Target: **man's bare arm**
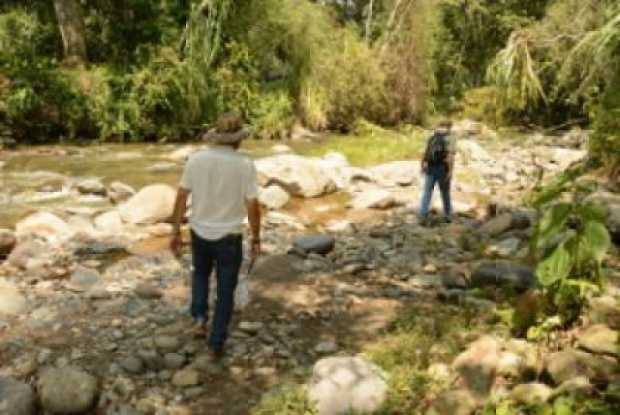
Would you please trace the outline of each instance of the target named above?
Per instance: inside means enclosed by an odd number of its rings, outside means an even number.
[[[258,199],[254,198],[249,200],[245,203],[247,204],[248,218],[250,226],[251,232],[251,241],[252,255],[255,257],[260,254],[261,244],[261,212],[260,205]]]
[[[183,188],[179,188],[177,192],[175,203],[174,211],[172,216],[173,232],[173,238],[171,242],[171,249],[175,254],[179,254],[181,249],[182,244],[182,240],[180,232],[181,225],[184,219],[187,209],[187,202],[190,192]]]

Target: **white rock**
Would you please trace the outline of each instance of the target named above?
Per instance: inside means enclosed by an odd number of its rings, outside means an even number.
[[[168,159],[181,162],[186,160],[188,159],[190,155],[191,155],[198,150],[197,149],[191,146],[187,146],[178,149],[168,155]]]
[[[121,215],[117,210],[113,210],[102,214],[96,217],[94,223],[97,230],[103,233],[112,235],[113,234],[118,234],[123,232],[124,226]]]
[[[77,367],[68,366],[60,369],[49,369],[44,371],[39,380],[37,388],[39,392],[42,406],[46,412],[54,415],[69,414],[78,414],[85,413],[94,407],[98,391],[98,383],[96,378]]]
[[[493,160],[489,153],[476,142],[472,140],[464,139],[459,139],[456,144],[458,154],[462,157],[464,157],[466,162],[470,161],[481,162],[485,162]]]
[[[395,197],[388,191],[380,189],[369,189],[358,195],[348,204],[355,209],[388,209],[399,205],[399,204]]]
[[[163,184],[156,184],[145,187],[119,207],[119,211],[124,221],[134,224],[149,224],[161,222],[168,220],[173,213],[176,196],[176,191],[170,186]]]
[[[269,209],[277,210],[283,207],[290,201],[290,197],[288,193],[281,187],[277,185],[271,185],[265,188],[261,188],[259,194],[259,200],[261,204]]]
[[[308,392],[309,400],[316,405],[319,415],[343,415],[352,412],[362,414],[377,411],[383,404],[387,396],[388,386],[386,382],[386,376],[380,368],[360,357],[330,357],[318,361],[313,368],[313,374]]]
[[[69,238],[71,234],[70,228],[66,222],[54,214],[47,212],[39,212],[29,216],[16,224],[16,235],[18,239],[26,238],[29,236],[37,236],[45,238],[49,240],[57,240]]]
[[[327,172],[321,168],[317,159],[303,157],[295,155],[284,154],[268,157],[256,161],[256,166],[258,173],[260,184],[264,186],[271,184],[278,184],[284,188],[290,194],[302,197],[317,197],[332,192],[336,190],[336,186],[333,180]]]
[[[386,187],[408,186],[416,183],[420,173],[420,163],[416,161],[396,161],[384,164],[383,164],[370,168],[369,172],[374,181],[381,186]]]
[[[271,151],[275,154],[286,154],[295,152],[289,147],[289,146],[281,144],[277,144],[279,145],[274,145],[271,149]]]
[[[23,314],[27,309],[27,305],[25,297],[23,296],[15,285],[7,281],[0,280],[0,316],[3,315],[15,316]]]
[[[113,203],[117,204],[126,201],[136,193],[134,189],[130,186],[124,183],[116,181],[116,182],[111,183],[109,187],[107,192],[108,196]]]

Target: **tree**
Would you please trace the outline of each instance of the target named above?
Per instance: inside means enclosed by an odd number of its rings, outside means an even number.
[[[85,31],[83,19],[79,4],[77,0],[54,0],[54,5],[58,24],[62,38],[63,44],[65,61],[70,65],[83,64],[87,62],[87,52],[85,38]]]

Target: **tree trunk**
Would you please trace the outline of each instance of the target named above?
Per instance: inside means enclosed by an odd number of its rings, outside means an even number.
[[[71,65],[76,65],[85,64],[87,59],[84,24],[78,0],[54,0],[56,15],[63,42],[65,62]]]

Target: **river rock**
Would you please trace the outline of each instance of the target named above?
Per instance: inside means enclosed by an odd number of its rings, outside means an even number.
[[[116,181],[116,182],[111,183],[107,191],[108,197],[112,203],[117,204],[124,202],[130,198],[136,193],[134,188],[130,186],[121,182]]]
[[[49,248],[43,242],[36,240],[29,240],[18,243],[17,246],[12,251],[6,261],[13,266],[22,269],[27,269],[30,260],[39,257]]]
[[[174,151],[170,154],[168,156],[169,159],[174,161],[181,162],[186,161],[189,157],[191,155],[197,151],[198,150],[194,147],[190,146],[186,146],[178,149]]]
[[[595,323],[605,324],[616,330],[620,330],[620,302],[614,297],[610,295],[594,298],[590,302],[590,310],[588,315],[590,320]]]
[[[490,392],[495,382],[497,368],[499,364],[500,354],[500,346],[498,342],[495,338],[488,336],[484,336],[469,345],[468,349],[459,355],[453,363],[453,368],[458,372],[467,388],[478,398],[485,398]]]
[[[116,210],[111,210],[113,211],[106,212],[96,217],[94,221],[96,229],[102,232],[111,235],[117,235],[123,232],[124,226],[122,218],[120,213]]]
[[[172,379],[172,384],[179,387],[189,387],[198,385],[200,382],[200,375],[196,370],[188,368],[180,371],[175,374]]]
[[[472,140],[466,139],[461,139],[456,141],[456,146],[458,154],[464,158],[466,162],[487,162],[492,160],[492,158],[488,152],[481,146],[476,142]]]
[[[388,187],[409,186],[416,183],[419,176],[420,166],[419,162],[415,161],[395,161],[389,163],[383,164],[370,168],[369,171],[374,181],[381,186]]]
[[[16,235],[18,239],[26,238],[29,236],[37,236],[52,240],[67,238],[71,236],[70,232],[70,228],[64,220],[53,214],[48,212],[39,212],[29,216],[16,224]]]
[[[27,309],[27,303],[25,298],[14,284],[8,281],[0,280],[0,315],[17,316],[24,314]]]
[[[387,396],[388,387],[385,379],[385,375],[380,368],[360,357],[330,357],[318,361],[313,368],[313,375],[309,386],[308,395],[310,401],[315,405],[319,415],[341,415],[353,412],[360,414],[375,412],[381,407]]]
[[[571,349],[566,349],[547,356],[546,363],[546,370],[556,384],[560,384],[571,379],[582,376],[594,382],[608,382],[614,374],[618,372],[618,365],[615,360]]]
[[[0,414],[5,415],[36,415],[36,405],[35,396],[30,386],[8,377],[4,377],[0,376]]]
[[[521,240],[513,237],[505,239],[495,244],[490,245],[487,249],[487,253],[490,255],[496,255],[502,258],[509,258],[513,257],[519,250]]]
[[[478,406],[476,401],[468,391],[464,390],[455,390],[441,393],[433,403],[431,408],[426,413],[426,415],[470,415],[474,413]]]
[[[185,356],[182,355],[177,353],[167,353],[164,357],[164,361],[167,369],[174,370],[182,368],[186,362]]]
[[[473,272],[471,278],[471,285],[474,287],[499,286],[509,287],[521,292],[535,285],[536,279],[533,271],[529,267],[506,261],[487,261],[480,264]]]
[[[13,232],[7,229],[0,229],[0,260],[7,257],[12,251],[16,244],[16,238]]]
[[[261,189],[259,193],[259,201],[261,204],[269,209],[275,210],[279,209],[283,207],[290,201],[290,197],[288,193],[281,187],[277,185],[272,185]]]
[[[80,181],[76,186],[79,193],[87,195],[90,194],[105,196],[106,194],[106,188],[100,179],[96,178],[91,178]]]
[[[537,403],[546,403],[551,397],[554,391],[548,386],[541,383],[527,383],[518,385],[511,391],[510,398],[516,402],[527,405],[533,405]]]
[[[92,409],[95,405],[98,394],[98,382],[95,377],[75,366],[65,366],[67,367],[49,369],[45,370],[40,377],[38,383],[38,389],[42,407],[47,413],[55,415],[78,414],[83,414]]]
[[[380,189],[368,189],[356,196],[348,205],[354,209],[387,209],[395,207],[403,203],[397,201],[393,194],[386,190]]]
[[[619,337],[618,332],[602,324],[599,324],[589,327],[577,335],[577,342],[580,347],[588,351],[599,354],[609,354],[614,355],[618,354],[619,346]]]
[[[326,171],[320,168],[318,160],[290,154],[284,154],[264,158],[256,161],[256,166],[260,184],[266,186],[273,184],[277,184],[284,188],[291,195],[308,198],[313,197],[317,197],[337,190],[334,182]]]
[[[73,290],[81,292],[87,291],[102,283],[101,276],[97,270],[89,268],[83,267],[78,267],[72,274],[69,281],[69,287]]]
[[[503,233],[507,231],[511,228],[512,224],[513,216],[511,213],[505,213],[493,218],[482,225],[479,231],[482,235],[486,235],[490,237],[494,237]]]
[[[158,336],[154,338],[154,343],[158,350],[166,353],[170,353],[175,352],[179,350],[181,346],[181,344],[178,338],[171,336],[161,335],[163,336]]]
[[[559,165],[562,170],[567,168],[574,163],[582,160],[586,158],[587,154],[587,150],[579,150],[563,148],[559,147],[555,147],[550,150],[550,161],[555,164]]]
[[[158,299],[163,296],[163,292],[157,287],[149,283],[140,283],[135,287],[135,292],[138,297],[145,299]]]
[[[334,248],[336,243],[335,238],[329,235],[310,235],[308,236],[304,236],[297,239],[293,242],[293,250],[304,255],[313,254],[325,255],[331,252]]]
[[[144,362],[140,358],[132,356],[128,356],[128,357],[121,359],[119,362],[120,367],[126,371],[131,374],[140,374],[144,372]]]
[[[176,198],[176,191],[170,186],[163,184],[156,184],[154,185],[146,186],[119,207],[119,211],[124,221],[134,224],[152,224],[168,220],[172,215]]]

